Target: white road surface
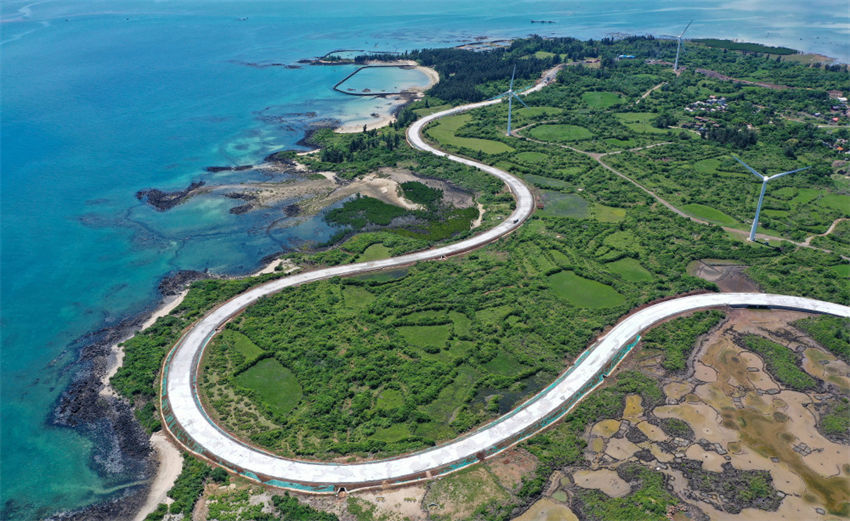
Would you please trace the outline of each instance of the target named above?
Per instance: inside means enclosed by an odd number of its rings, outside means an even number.
[[[415,122],[408,130],[408,141],[414,147],[484,171],[504,181],[516,199],[516,208],[510,217],[497,226],[471,238],[450,245],[388,259],[335,267],[285,277],[254,288],[228,301],[205,316],[178,342],[166,364],[162,386],[173,420],[164,422],[187,450],[219,461],[229,469],[281,487],[316,492],[334,492],[341,486],[350,490],[366,484],[419,480],[425,472],[458,468],[476,461],[476,455],[498,446],[502,448],[542,428],[541,421],[554,418],[564,410],[564,404],[580,396],[599,379],[600,372],[646,329],[664,319],[688,311],[714,307],[737,306],[765,306],[810,311],[850,317],[850,307],[801,297],[753,293],[718,293],[694,295],[661,302],[629,315],[600,339],[567,371],[555,383],[505,416],[462,437],[427,450],[396,458],[356,464],[320,463],[282,458],[240,442],[211,422],[197,397],[195,384],[200,356],[210,339],[224,323],[261,298],[286,288],[338,276],[347,276],[435,259],[469,250],[489,243],[519,227],[532,212],[534,198],[522,181],[503,170],[438,150],[424,141],[421,131],[428,123],[442,117],[501,102],[494,100],[457,107],[427,116]],[[532,89],[542,88],[543,81]]]

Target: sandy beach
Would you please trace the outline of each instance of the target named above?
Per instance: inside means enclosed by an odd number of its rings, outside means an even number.
[[[160,503],[170,503],[167,493],[174,484],[182,469],[183,460],[180,451],[163,431],[159,431],[152,434],[150,440],[155,451],[158,463],[157,473],[154,477],[146,500],[139,512],[134,516],[134,521],[143,521],[148,514],[154,511]]]
[[[154,450],[158,464],[156,474],[153,476],[147,498],[139,512],[134,516],[134,521],[143,521],[146,516],[155,510],[160,503],[166,503],[170,502],[167,494],[182,470],[183,459],[179,450],[164,431],[157,431],[150,436],[150,443]],[[112,346],[109,366],[101,380],[103,385],[99,393],[103,396],[119,397],[110,384],[110,380],[116,373],[123,363],[124,353],[120,345],[123,341]],[[138,331],[142,331],[150,327],[160,318],[166,316],[179,306],[188,293],[188,288],[178,294],[165,298],[162,302],[141,325]],[[249,276],[258,276],[263,274],[274,273],[277,267],[281,265],[281,271],[285,274],[289,274],[301,268],[287,259],[275,258]]]
[[[182,470],[182,458],[180,452],[163,431],[152,433],[150,440],[159,465],[151,483],[147,499],[133,521],[141,521],[160,504],[168,501],[167,494]],[[427,76],[429,85],[410,90],[410,95],[389,97],[381,112],[373,114],[371,118],[350,122],[337,128],[335,132],[346,133],[362,132],[364,124],[368,130],[388,126],[396,120],[396,115],[405,105],[424,96],[424,92],[439,81],[439,74],[431,68],[420,66],[412,61],[375,62],[382,65],[412,66]],[[371,174],[364,179],[344,186],[337,186],[332,173],[321,172],[326,179],[313,183],[321,186],[311,187],[330,189],[332,199],[344,198],[356,192],[363,192],[383,200],[392,199],[392,202],[406,208],[419,207],[399,195],[398,181],[389,176]],[[187,289],[179,294],[165,299],[142,324],[139,331],[146,329],[178,307],[188,293]],[[104,377],[101,394],[118,397],[109,381],[122,365],[124,355],[123,350],[117,343],[113,348],[114,356]],[[301,268],[287,259],[275,258],[250,276],[257,276],[276,272],[277,268],[285,274],[293,273]]]

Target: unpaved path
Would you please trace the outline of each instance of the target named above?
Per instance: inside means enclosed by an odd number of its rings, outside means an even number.
[[[533,211],[534,196],[522,181],[505,171],[470,159],[446,153],[426,143],[422,136],[423,128],[435,119],[502,102],[498,99],[453,108],[421,118],[408,128],[407,139],[413,147],[486,172],[505,182],[516,201],[516,208],[510,217],[497,226],[460,242],[393,258],[321,269],[277,279],[253,288],[212,310],[190,329],[173,348],[165,361],[160,393],[163,422],[167,430],[185,450],[247,478],[267,485],[304,492],[333,494],[339,491],[418,482],[459,470],[501,452],[558,420],[603,381],[637,342],[642,331],[670,317],[698,309],[728,306],[758,306],[805,310],[850,317],[850,307],[801,297],[755,293],[707,293],[668,300],[641,309],[624,318],[586,351],[551,385],[506,415],[461,437],[430,449],[395,458],[361,463],[324,463],[282,458],[237,440],[211,421],[197,396],[195,377],[204,350],[214,335],[231,319],[262,298],[286,288],[339,276],[347,276],[402,266],[461,253],[493,242],[517,229]],[[542,88],[542,82],[530,90]]]
[[[678,215],[699,223],[707,225],[714,224],[709,221],[691,215],[681,210],[648,188],[604,162],[603,157],[623,153],[625,150],[620,150],[602,153],[585,151],[568,145],[541,141],[520,134],[520,131],[531,126],[546,123],[546,122],[530,124],[512,131],[512,136],[547,146],[555,145],[592,158],[601,166],[637,187],[652,197],[658,202]],[[803,243],[782,237],[757,232],[756,238],[761,241],[782,241],[791,243],[798,247],[803,247],[817,250],[827,253],[836,253],[831,250],[810,245],[811,240],[818,235],[808,237]],[[628,149],[629,153],[664,145],[672,144],[672,142],[662,142]],[[725,231],[744,237],[748,236],[749,231],[730,227],[722,226]],[[831,225],[829,230],[820,236],[829,234],[840,221],[847,218],[840,218]],[[840,255],[843,260],[850,260],[848,256]]]
[[[820,234],[816,234],[808,237],[801,244],[806,245],[804,246],[809,246],[812,240],[817,237],[823,237],[833,233],[835,229],[838,224],[844,221],[850,220],[850,219],[842,217],[835,220],[829,227],[826,232]]]
[[[652,92],[660,88],[667,83],[666,81],[658,84],[654,86],[649,89],[638,98],[635,102],[636,105],[640,103],[643,99],[647,98]]]

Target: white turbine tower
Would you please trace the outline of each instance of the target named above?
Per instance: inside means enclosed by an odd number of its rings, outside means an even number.
[[[507,131],[506,135],[511,136],[512,103],[512,101],[514,98],[527,108],[527,104],[521,99],[513,89],[514,79],[516,68],[516,66],[514,65],[509,87],[509,89],[503,93],[490,99],[495,99],[507,96],[509,103],[508,120],[507,127]]]
[[[749,236],[749,241],[755,241],[757,228],[764,197],[766,191],[767,183],[772,180],[783,176],[809,169],[812,166],[809,166],[790,171],[784,172],[770,176],[766,176],[756,171],[737,157],[733,155],[732,157],[746,168],[757,177],[762,180],[762,185],[755,216]]]
[[[677,41],[677,47],[676,56],[674,64],[674,72],[678,72],[678,65],[680,52],[682,43],[682,39],[685,33],[691,24],[692,24],[693,20],[691,20],[687,25],[680,35],[678,36]]]

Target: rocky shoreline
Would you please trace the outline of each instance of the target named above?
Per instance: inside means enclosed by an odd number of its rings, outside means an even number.
[[[79,353],[76,360],[66,369],[74,374],[71,382],[57,399],[47,422],[49,426],[73,429],[94,443],[89,466],[107,480],[106,486],[119,489],[108,499],[77,510],[53,514],[48,520],[74,521],[81,520],[109,521],[133,518],[146,500],[152,480],[158,469],[148,435],[136,420],[132,404],[122,397],[104,391],[108,384],[103,383],[115,363],[117,346],[134,335],[145,324],[152,311],[146,311],[125,319],[118,324],[87,334],[74,341],[70,347]],[[186,270],[181,270],[164,277],[158,285],[159,293],[166,299],[180,294],[194,281],[212,277],[209,273]]]
[[[159,211],[166,211],[180,204],[186,199],[192,195],[200,188],[205,185],[205,181],[197,181],[191,183],[186,189],[182,190],[167,192],[154,188],[137,191],[135,195],[137,199],[152,206]]]

